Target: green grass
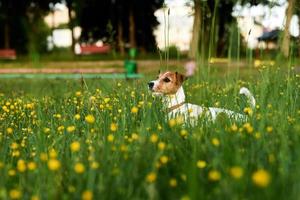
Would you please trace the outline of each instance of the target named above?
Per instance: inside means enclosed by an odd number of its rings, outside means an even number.
[[[299,198],[300,160],[300,103],[299,99],[300,89],[300,77],[292,71],[288,74],[285,69],[274,66],[259,69],[236,72],[225,69],[212,69],[208,75],[203,66],[198,75],[188,80],[184,85],[188,102],[206,106],[218,106],[238,111],[238,89],[242,86],[248,86],[255,95],[258,105],[246,125],[241,122],[233,122],[225,118],[220,118],[214,123],[207,123],[207,119],[200,119],[199,124],[193,127],[166,119],[166,113],[158,99],[154,98],[148,93],[146,83],[155,77],[150,75],[144,79],[127,81],[117,80],[50,80],[24,79],[0,80],[0,102],[1,106],[0,115],[0,199],[7,199],[20,196],[21,200],[36,197],[43,199],[78,199],[92,192],[94,199],[251,199],[295,199]],[[255,172],[261,169],[266,170],[259,177],[263,182],[261,187],[253,182],[252,177]],[[230,172],[233,166],[237,166],[235,176],[241,169],[243,173],[239,179],[235,179]],[[74,168],[77,162],[84,165],[83,173],[76,173]],[[74,142],[80,142],[80,151],[72,151],[70,145]],[[88,114],[95,117],[95,123],[89,123],[84,119]],[[205,161],[206,165],[203,169],[197,166],[198,161]],[[60,163],[56,170],[50,170],[53,165],[56,160]],[[213,171],[215,175],[213,181],[208,175]],[[138,113],[131,113],[134,107],[138,108]],[[263,175],[270,176],[269,183]],[[76,114],[80,114],[80,119],[75,119]],[[113,130],[116,123],[118,129]]]

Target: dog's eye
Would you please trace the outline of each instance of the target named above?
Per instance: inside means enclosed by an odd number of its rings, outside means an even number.
[[[164,82],[170,82],[170,79],[166,77],[166,78],[163,79]]]

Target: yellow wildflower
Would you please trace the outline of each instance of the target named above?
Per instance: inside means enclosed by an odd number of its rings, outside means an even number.
[[[166,156],[164,155],[160,157],[160,161],[162,164],[166,164],[169,160],[170,159]]]
[[[17,164],[17,168],[19,172],[25,172],[27,167],[25,161],[21,159],[19,160],[18,160]]]
[[[201,168],[205,168],[207,164],[206,161],[202,160],[198,160],[197,163],[197,167],[201,169]]]
[[[209,171],[208,175],[208,179],[211,181],[219,181],[221,179],[221,175],[219,171],[215,170],[210,170],[212,171]]]
[[[8,134],[12,134],[13,133],[13,129],[9,127],[9,128],[6,129],[6,131]]]
[[[107,139],[109,142],[113,142],[114,140],[114,135],[113,134],[109,134],[107,137]]]
[[[252,180],[256,186],[257,185],[259,187],[267,187],[269,185],[271,178],[270,174],[265,170],[264,169],[260,169],[255,172],[254,172],[252,176]]]
[[[20,199],[22,195],[21,191],[17,189],[13,189],[9,191],[9,197],[12,199]]]
[[[220,144],[220,143],[219,139],[215,138],[212,138],[211,142],[214,146],[218,147]]]
[[[154,135],[153,133],[150,137],[150,141],[153,143],[156,143],[158,140],[158,135],[154,133]]]
[[[36,167],[37,167],[35,162],[32,161],[27,164],[28,169],[32,171],[36,169]]]
[[[160,142],[158,143],[158,147],[160,150],[164,150],[166,145],[164,142]]]
[[[157,177],[156,173],[152,172],[151,172],[146,176],[146,180],[148,183],[152,183],[155,182]]]
[[[53,158],[49,160],[48,163],[48,167],[51,171],[55,171],[59,169],[61,165],[59,160],[55,159],[53,159]]]
[[[176,187],[177,185],[177,180],[175,178],[171,178],[169,181],[170,188],[171,187]]]
[[[251,125],[250,123],[245,123],[243,126],[243,127],[246,131],[247,133],[251,134],[252,133],[254,129]]]
[[[250,107],[246,107],[245,109],[244,107],[244,113],[245,113],[250,116],[252,116],[253,112],[251,108]]]
[[[74,132],[76,128],[74,127],[76,126],[68,126],[67,128],[67,132],[72,133],[70,132]]]
[[[111,131],[113,132],[117,131],[117,127],[118,128],[116,123],[111,123],[110,128]]]
[[[174,127],[176,124],[176,120],[172,118],[173,119],[170,119],[168,123],[170,127]]]
[[[93,193],[89,190],[85,190],[82,194],[81,196],[82,200],[92,200],[93,198]]]
[[[269,125],[266,129],[268,133],[272,133],[273,129],[274,128],[270,126]]]
[[[79,114],[77,114],[73,117],[77,120],[79,120],[81,118]]]
[[[85,121],[90,124],[93,124],[95,121],[95,117],[92,115],[90,114],[85,117]]]
[[[79,97],[83,94],[79,91],[78,91],[74,94],[78,97]]]
[[[236,132],[238,129],[237,125],[235,124],[234,123],[231,127],[231,131]]]
[[[85,170],[85,166],[81,163],[79,162],[75,164],[74,167],[74,171],[79,174],[82,174]]]
[[[131,113],[136,114],[138,112],[138,108],[134,106],[134,107],[131,108]]]
[[[80,149],[80,143],[77,141],[75,141],[70,144],[70,148],[72,152],[78,152]]]
[[[243,169],[241,167],[237,166],[234,166],[230,168],[229,172],[232,177],[236,179],[240,179],[243,175]]]

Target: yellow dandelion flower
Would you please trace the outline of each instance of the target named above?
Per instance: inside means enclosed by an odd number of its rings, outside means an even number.
[[[135,107],[135,106],[131,108],[131,113],[135,114],[138,113],[138,107]]]
[[[50,128],[45,127],[43,130],[44,133],[48,134],[50,132]]]
[[[206,167],[207,164],[206,161],[202,160],[198,160],[197,163],[197,167],[201,169]]]
[[[95,121],[95,117],[92,115],[90,114],[85,117],[85,121],[90,124],[93,124]]]
[[[268,133],[272,133],[273,131],[273,127],[269,126],[266,128],[266,129]]]
[[[219,139],[215,138],[212,138],[211,142],[214,146],[218,147],[220,144],[220,143]]]
[[[91,164],[91,168],[94,169],[98,169],[99,167],[99,163],[95,161],[94,160]]]
[[[56,129],[60,132],[64,130],[64,126],[62,125],[60,126]]]
[[[40,199],[38,195],[33,195],[31,198],[31,200],[39,200]]]
[[[167,145],[163,142],[159,142],[158,144],[158,148],[161,150],[164,150],[166,146]]]
[[[74,132],[76,128],[74,127],[76,126],[68,126],[67,128],[67,132],[72,133],[70,132]]]
[[[172,118],[173,119],[170,119],[168,123],[170,127],[174,127],[176,124],[176,120]]]
[[[45,153],[41,153],[40,156],[40,160],[43,161],[47,161],[48,159],[48,155]]]
[[[208,179],[211,181],[219,181],[221,178],[221,173],[219,171],[215,170],[210,170],[212,171],[209,171],[208,175]]]
[[[12,153],[12,156],[15,157],[19,157],[20,155],[20,151],[16,150],[15,149]]]
[[[186,131],[188,130],[182,129],[180,132],[181,137],[185,137],[183,138],[187,137],[188,132]]]
[[[263,169],[260,169],[258,170],[252,174],[252,179],[253,183],[259,187],[267,187],[269,184],[271,180],[271,176],[270,175],[267,171]]]
[[[244,107],[244,113],[250,116],[252,116],[253,112],[251,108],[250,107],[246,107],[245,109]]]
[[[53,159],[53,158],[49,160],[48,163],[48,168],[52,171],[57,171],[60,167],[61,165],[59,160],[55,159]]]
[[[135,133],[134,132],[131,136],[132,139],[134,140],[138,140],[139,139],[139,135]]]
[[[157,177],[156,173],[154,172],[150,172],[146,177],[146,182],[151,183],[155,182]]]
[[[255,136],[256,139],[260,139],[261,137],[261,133],[260,132],[256,132],[254,136]]]
[[[50,159],[51,158],[56,158],[57,156],[57,151],[56,153],[55,149],[52,148],[49,152]]]
[[[75,94],[75,96],[80,97],[82,95],[81,91],[77,91]]]
[[[16,171],[14,169],[10,169],[9,171],[8,169],[8,175],[11,176],[15,176],[16,175]]]
[[[113,132],[117,131],[117,129],[118,127],[116,123],[111,123],[110,128],[111,131]]]
[[[77,120],[79,120],[81,118],[79,114],[77,114],[73,117]]]
[[[163,165],[164,164],[168,163],[169,159],[167,156],[164,155],[160,157],[160,161]]]
[[[8,134],[12,134],[13,132],[13,128],[10,128],[10,127],[6,129],[6,131]]]
[[[26,164],[24,160],[20,159],[21,160],[18,160],[17,164],[17,168],[19,172],[25,172],[27,168]]]
[[[85,170],[85,166],[81,163],[79,162],[75,164],[74,167],[74,171],[79,174],[82,174]]]
[[[35,162],[32,161],[27,164],[28,169],[32,171],[36,169],[37,166]]]
[[[254,129],[251,125],[250,123],[245,123],[243,126],[243,127],[246,131],[247,133],[251,134],[252,133]]]
[[[13,189],[9,191],[9,197],[12,199],[20,199],[22,195],[21,191],[18,189]]]
[[[31,200],[40,200],[40,197],[37,195],[32,195],[30,199]]]
[[[175,178],[171,178],[169,181],[170,188],[171,187],[176,187],[177,185],[177,180]]]
[[[81,196],[82,200],[92,200],[93,199],[93,195],[92,191],[88,190],[85,190],[82,194]]]
[[[18,149],[19,146],[18,143],[14,142],[10,145],[10,148],[14,150]]]
[[[113,142],[114,140],[114,135],[113,134],[109,134],[107,137],[107,139],[109,142]]]
[[[110,101],[110,98],[104,98],[104,102],[107,103]]]
[[[231,129],[231,131],[235,132],[239,129],[238,128],[236,124],[233,124],[230,129]]]
[[[150,137],[150,141],[153,143],[156,143],[158,140],[158,135],[154,133],[154,135],[153,133]]]
[[[234,166],[230,168],[229,171],[230,175],[234,178],[236,179],[240,179],[243,175],[243,169],[241,167],[237,166]]]
[[[72,152],[78,152],[80,149],[80,143],[77,141],[75,141],[70,144],[70,148]]]

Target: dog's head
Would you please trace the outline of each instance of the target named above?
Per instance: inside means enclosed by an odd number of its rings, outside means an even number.
[[[148,84],[149,90],[150,90],[155,93],[160,94],[167,94],[167,95],[171,94],[175,94],[177,91],[181,86],[186,78],[185,76],[177,72],[173,72],[167,71],[168,72],[160,73],[159,74],[156,80],[150,81]]]

